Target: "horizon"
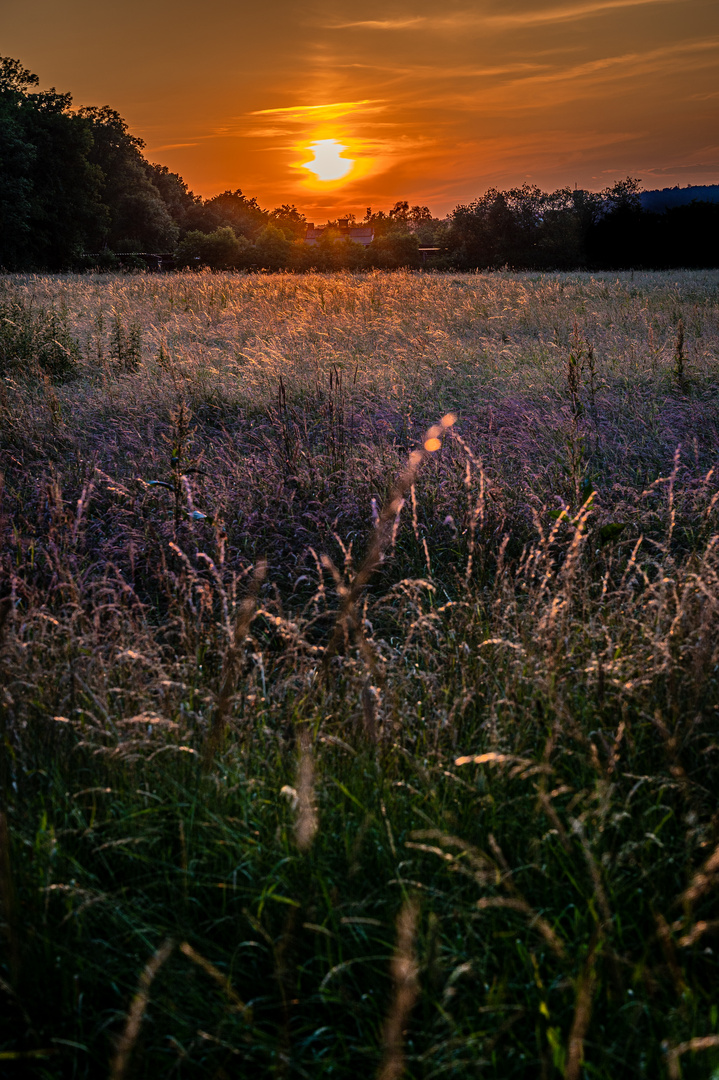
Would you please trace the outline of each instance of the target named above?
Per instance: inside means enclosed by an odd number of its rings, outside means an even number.
[[[111,105],[146,144],[145,157],[176,172],[203,198],[238,188],[269,208],[290,201],[314,222],[391,207],[399,198],[428,207],[437,218],[493,187],[504,189],[532,183],[546,191],[573,186],[596,192],[627,176],[638,177],[644,190],[711,184],[719,178],[716,72],[719,20],[713,0],[571,0],[510,6],[486,1],[479,10],[452,3],[441,16],[424,0],[411,7],[401,0],[388,12],[363,7],[360,19],[345,0],[299,12],[285,0],[276,0],[261,10],[232,8],[225,0],[213,0],[200,21],[188,4],[128,4],[119,22],[113,7],[73,0],[60,11],[44,0],[30,12],[18,9],[2,15],[4,50],[39,75],[41,85],[72,93],[74,105]]]

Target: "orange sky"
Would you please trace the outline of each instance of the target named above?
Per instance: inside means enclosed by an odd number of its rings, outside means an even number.
[[[41,77],[41,85],[72,91],[76,104],[111,104],[147,143],[146,156],[181,173],[194,192],[207,196],[236,186],[268,208],[291,201],[316,222],[344,212],[386,208],[402,197],[428,206],[439,217],[492,186],[508,187],[531,181],[547,189],[569,185],[599,189],[628,174],[640,178],[646,188],[719,182],[719,2],[711,0],[477,0],[472,3],[387,0],[351,4],[346,0],[272,0],[251,4],[238,0],[127,0],[121,5],[98,0],[31,0],[0,13],[0,53],[18,58]],[[310,143],[333,139],[344,145],[355,164],[343,179],[319,184],[301,164],[311,159]]]

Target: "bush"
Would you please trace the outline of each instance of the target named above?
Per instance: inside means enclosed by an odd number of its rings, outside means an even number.
[[[121,267],[120,261],[115,253],[108,248],[107,248],[96,254],[84,254],[79,256],[75,261],[75,269],[80,271],[101,272],[113,272],[119,270]]]
[[[281,230],[269,225],[260,231],[255,241],[255,263],[260,267],[271,270],[285,269],[290,262],[293,245]]]
[[[375,239],[367,250],[367,260],[370,265],[380,268],[391,269],[416,267],[420,265],[419,244],[417,239],[413,234],[398,231],[388,233]]]
[[[365,250],[362,245],[347,238],[341,238],[338,233],[326,228],[316,245],[308,248],[309,264],[323,271],[344,269],[355,270],[366,267],[366,259]]]
[[[64,319],[54,308],[47,311],[40,308],[33,310],[32,303],[24,304],[20,299],[0,301],[0,377],[17,371],[39,369],[56,381],[66,379],[75,373],[80,357],[79,343],[71,335]]]
[[[242,262],[242,257],[251,245],[243,238],[238,239],[231,227],[223,226],[210,233],[204,233],[198,230],[189,231],[177,246],[176,259],[178,266],[206,266],[212,269],[225,269],[234,268]]]

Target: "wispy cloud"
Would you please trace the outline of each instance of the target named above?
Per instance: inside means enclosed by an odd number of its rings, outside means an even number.
[[[326,29],[360,29],[384,31],[400,30],[449,31],[461,31],[470,28],[492,27],[498,29],[507,29],[528,26],[578,20],[612,11],[650,5],[684,3],[688,0],[585,0],[585,2],[532,9],[497,15],[486,14],[473,11],[461,11],[454,14],[368,20],[357,20],[329,25]]]
[[[576,82],[581,85],[582,81],[612,69],[612,78],[633,76],[669,66],[686,66],[688,62],[693,65],[700,62],[698,54],[713,52],[719,48],[719,38],[681,42],[642,53],[636,52],[614,55],[575,65],[556,71],[537,74],[524,79],[516,80],[514,86],[521,85],[562,82]]]
[[[384,99],[363,99],[356,101],[348,101],[314,105],[301,105],[259,110],[254,111],[248,114],[253,116],[282,115],[289,117],[295,116],[305,118],[309,116],[316,116],[320,118],[334,118],[352,112],[363,110],[368,106],[382,105]]]
[[[629,66],[639,63],[643,64],[656,62],[686,54],[692,54],[713,51],[719,47],[719,38],[696,41],[686,41],[644,52],[631,52],[602,58],[566,68],[560,71],[532,76],[532,81],[552,81],[578,78],[614,66]]]
[[[529,61],[519,61],[498,65],[477,66],[455,65],[450,70],[437,65],[432,66],[425,64],[388,65],[352,62],[334,64],[337,70],[355,69],[381,72],[396,76],[408,76],[415,80],[443,80],[463,78],[492,78],[510,75],[527,74],[547,69],[548,65]]]
[[[337,120],[345,125],[347,117],[352,117],[351,125],[354,130],[358,124],[366,124],[368,120],[378,127],[377,117],[387,110],[387,99],[362,98],[354,100],[333,101],[310,105],[296,105],[259,109],[232,118],[233,122],[231,129],[233,135],[255,139],[286,139],[285,148],[296,145],[298,133],[306,135],[308,130],[323,130],[329,127],[334,130]],[[309,98],[317,95],[308,93]]]
[[[717,171],[717,164],[701,164],[676,165],[664,167],[657,167],[643,170],[646,175],[659,177],[680,175],[686,173],[716,175]]]
[[[249,127],[241,133],[244,135],[255,138],[275,138],[286,134],[286,130],[281,127],[265,127],[253,128]]]
[[[641,6],[685,2],[685,0],[587,0],[587,2],[562,6],[556,6],[538,10],[528,10],[507,14],[486,17],[484,21],[490,25],[500,28],[506,28],[577,20],[610,11]]]
[[[195,147],[199,145],[199,142],[180,142],[174,143],[165,144],[148,148],[148,152],[163,151],[178,149]]]
[[[493,114],[513,112],[524,113],[588,97],[598,100],[620,92],[620,85],[625,87],[628,80],[699,69],[716,63],[715,53],[719,48],[719,38],[679,43],[652,50],[607,56],[557,69],[543,71],[510,80],[482,90],[480,97],[477,90],[451,91],[432,99],[448,110],[461,110]]]
[[[420,16],[408,18],[352,21],[334,24],[330,24],[326,29],[349,29],[358,28],[382,30],[392,30],[414,28],[421,29],[426,28],[428,23],[436,22],[436,19]]]
[[[719,97],[719,90],[714,90],[686,95],[686,101],[707,101]]]

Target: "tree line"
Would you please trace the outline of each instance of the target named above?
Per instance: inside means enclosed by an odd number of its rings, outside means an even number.
[[[38,89],[39,78],[12,58],[0,58],[0,269],[15,271],[137,267],[147,265],[146,253],[170,254],[174,266],[280,270],[387,268],[424,266],[436,269],[600,269],[716,266],[719,247],[719,203],[701,200],[656,211],[643,205],[638,181],[629,177],[598,193],[567,188],[547,193],[530,184],[504,191],[491,189],[470,203],[458,205],[444,220],[433,217],[428,208],[399,200],[389,212],[368,210],[361,222],[349,215],[350,224],[372,225],[375,240],[366,248],[346,238],[337,221],[328,223],[316,245],[305,244],[306,220],[294,205],[285,204],[268,211],[237,188],[205,200],[191,192],[181,176],[145,159],[143,141],[131,134],[124,119],[110,106],[73,108],[71,94]]]

